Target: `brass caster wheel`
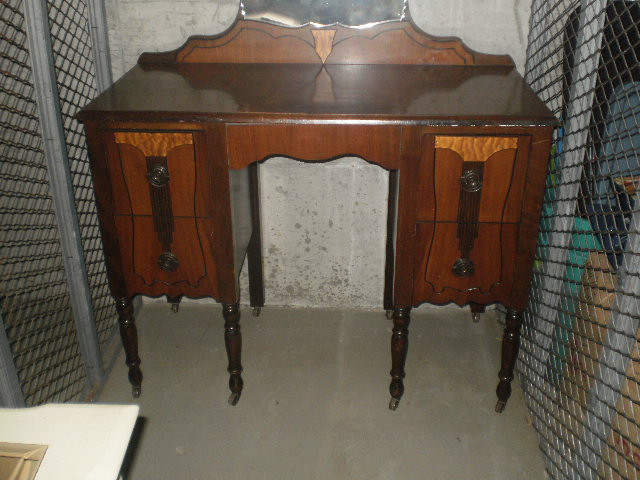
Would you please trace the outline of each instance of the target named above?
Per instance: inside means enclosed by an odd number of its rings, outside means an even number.
[[[506,401],[501,401],[499,400],[496,404],[495,408],[495,412],[498,413],[502,413],[504,410],[506,406]]]
[[[178,303],[174,303],[171,305],[171,309],[173,313],[178,313],[179,311],[179,305]]]
[[[240,397],[240,393],[234,393],[232,392],[229,397],[228,400],[229,405],[234,406],[238,403]]]
[[[139,398],[141,394],[141,386],[133,386],[132,389],[132,397],[135,398]]]
[[[254,307],[252,310],[252,315],[253,317],[257,317],[260,316],[261,311],[261,307]]]
[[[480,313],[472,313],[472,320],[474,323],[478,323],[480,320]]]
[[[393,310],[386,310],[386,318],[390,320],[393,318]]]
[[[399,403],[400,400],[395,398],[391,398],[389,404],[389,408],[391,411],[395,411],[398,407]]]

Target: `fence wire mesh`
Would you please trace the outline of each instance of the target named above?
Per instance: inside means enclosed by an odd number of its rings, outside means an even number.
[[[30,62],[21,0],[7,0],[0,3],[0,69],[2,76],[0,87],[2,110],[0,114],[0,214],[2,218],[0,232],[0,313],[6,330],[25,401],[28,406],[51,401],[67,401],[79,398],[85,386],[85,374],[74,327],[60,245],[47,174]]]
[[[95,64],[90,35],[88,17],[88,6],[85,0],[57,0],[47,2],[52,42],[53,57],[69,160],[80,227],[98,337],[102,352],[107,352],[106,346],[116,331],[116,314],[113,300],[110,296],[89,165],[88,154],[83,129],[73,116],[97,94]]]
[[[569,478],[640,479],[640,351],[638,340],[640,280],[640,93],[640,2],[617,0],[533,0],[526,68],[526,79],[562,122],[562,127],[557,129],[545,195],[531,300],[524,321],[519,372],[551,478]]]

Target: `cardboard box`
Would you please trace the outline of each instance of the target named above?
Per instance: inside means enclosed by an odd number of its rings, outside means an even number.
[[[599,474],[606,479],[640,479],[640,335],[632,354],[632,359],[626,373],[627,379],[621,391],[621,397],[617,403],[616,408],[617,413],[612,422],[612,428],[602,455],[602,463],[599,469]]]
[[[572,444],[579,439],[584,428],[590,428],[585,423],[586,409],[590,391],[594,384],[612,313],[611,308],[615,302],[618,279],[611,267],[605,254],[600,252],[592,252],[588,258],[582,280],[583,286],[579,294],[579,302],[572,331],[572,339],[570,343],[570,355],[561,388],[563,393],[560,403],[561,409],[560,417],[564,426],[563,437]],[[631,356],[631,360],[626,373],[627,379],[621,391],[621,397],[616,406],[617,413],[612,422],[612,427],[606,444],[602,452],[602,460],[598,469],[598,478],[609,480],[640,480],[640,335]]]
[[[41,462],[47,449],[46,445],[23,444],[15,443],[6,443],[0,442],[0,479],[7,480],[33,480],[37,472]]]
[[[606,337],[608,324],[611,317],[611,307],[616,299],[617,278],[608,261],[606,254],[599,252],[591,252],[585,265],[585,270],[581,282],[583,286],[579,294],[579,303],[576,311],[569,348],[569,356],[563,382],[561,388],[564,393],[579,403],[582,408],[586,408],[589,391],[593,383],[595,375],[598,369],[598,362]]]

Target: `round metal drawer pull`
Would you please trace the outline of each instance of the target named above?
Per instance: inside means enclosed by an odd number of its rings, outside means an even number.
[[[470,192],[478,192],[482,187],[482,181],[478,173],[472,170],[465,170],[460,180],[463,190]]]
[[[179,266],[179,262],[178,258],[175,254],[168,252],[164,252],[158,257],[157,262],[159,268],[165,271],[172,272],[176,270]]]
[[[464,258],[460,258],[455,261],[452,269],[454,274],[459,277],[466,277],[470,276],[474,273],[475,269],[475,265],[470,259]]]
[[[154,165],[151,169],[147,174],[147,178],[150,184],[154,187],[161,187],[168,184],[170,178],[168,170],[165,166],[161,165]]]

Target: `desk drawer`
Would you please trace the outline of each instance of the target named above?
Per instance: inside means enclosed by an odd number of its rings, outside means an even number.
[[[109,176],[114,199],[113,210],[116,215],[153,215],[156,211],[164,209],[176,216],[185,216],[208,217],[215,216],[215,206],[211,197],[212,187],[209,167],[203,132],[180,131],[146,132],[119,131],[111,133],[111,141],[107,143]]]
[[[420,168],[420,186],[417,216],[418,221],[507,222],[519,222],[522,205],[527,163],[528,137],[518,136],[471,136],[425,135],[423,139],[422,156]]]
[[[389,169],[398,169],[401,139],[401,127],[392,125],[304,124],[231,124],[226,126],[229,166],[234,169],[244,168],[252,162],[260,161],[275,155],[280,155],[307,161],[322,161],[345,156],[356,156]]]
[[[462,305],[471,301],[483,304],[506,300],[514,280],[518,230],[518,225],[493,223],[460,224],[452,222],[425,222],[416,224],[415,276],[414,281],[414,305],[426,301],[436,303],[447,303],[452,301]]]
[[[155,296],[163,294],[173,295],[178,293],[193,296],[211,295],[216,285],[216,266],[211,253],[214,236],[212,220],[207,218],[177,217],[172,219],[174,230],[171,237],[162,239],[158,236],[153,216],[116,216],[115,221],[126,283],[131,294],[141,293]]]
[[[187,131],[139,132],[121,131],[113,132],[109,144],[108,167],[113,199],[113,215],[124,277],[130,294],[171,295],[185,294],[191,296],[215,295],[216,290],[216,264],[213,257],[213,243],[215,235],[212,213],[213,204],[207,166],[197,151],[200,133]]]

